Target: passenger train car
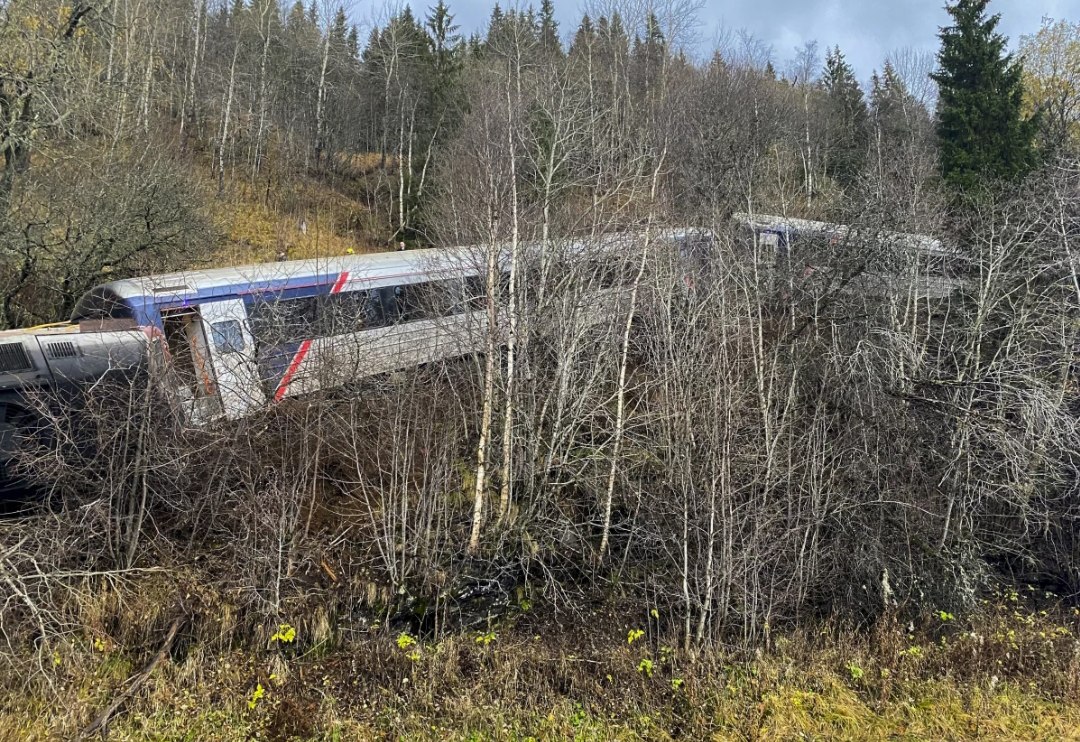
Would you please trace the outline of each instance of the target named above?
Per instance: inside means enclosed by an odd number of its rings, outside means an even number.
[[[938,299],[946,297],[962,285],[962,276],[965,269],[963,257],[959,250],[932,236],[866,228],[772,215],[737,213],[732,216],[736,225],[751,237],[753,246],[770,265],[808,275],[820,268],[838,268],[842,261],[860,264],[861,275],[847,286],[845,292],[869,295],[913,292],[920,298]]]
[[[401,251],[185,272],[118,280],[95,287],[79,301],[69,322],[0,333],[0,482],[19,433],[33,415],[26,396],[36,390],[75,395],[88,384],[111,376],[128,379],[144,370],[156,358],[161,361],[173,400],[188,423],[199,425],[218,419],[238,419],[267,404],[393,370],[481,351],[487,339],[486,249],[456,248]],[[621,234],[586,243],[572,243],[562,251],[589,260],[611,261],[628,253],[641,235]],[[687,232],[666,232],[659,241],[683,252],[701,241]],[[505,281],[509,258],[508,249],[497,248],[497,270]],[[599,295],[619,289],[610,283],[594,287]],[[522,253],[536,258],[536,246],[525,246]]]

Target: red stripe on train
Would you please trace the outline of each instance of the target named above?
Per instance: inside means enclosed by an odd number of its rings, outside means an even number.
[[[277,388],[274,395],[274,402],[280,402],[287,392],[288,387],[305,357],[311,349],[313,342],[311,338],[302,342]],[[350,272],[344,271],[338,277],[331,289],[331,294],[336,294],[341,291],[348,279]]]

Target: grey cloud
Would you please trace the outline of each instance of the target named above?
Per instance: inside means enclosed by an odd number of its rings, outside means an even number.
[[[706,52],[711,48],[721,27],[731,30],[744,29],[773,47],[774,61],[782,66],[794,56],[795,48],[815,39],[823,50],[838,44],[864,80],[879,67],[890,52],[905,47],[928,51],[936,50],[938,28],[948,20],[943,0],[704,0],[699,14],[701,51]],[[1038,30],[1042,16],[1080,21],[1080,0],[993,0],[990,11],[1002,14],[1001,29],[1015,46],[1021,35]],[[483,28],[489,16],[494,0],[447,0],[465,34]],[[556,12],[565,36],[569,36],[578,25],[584,5],[607,4],[618,0],[555,0]],[[539,5],[541,0],[499,0],[503,7]],[[416,13],[423,15],[436,0],[410,0]]]
[[[754,2],[707,2],[702,11],[702,22],[714,32],[719,25],[745,29],[773,46],[776,60],[782,63],[793,56],[794,47],[810,40],[817,40],[822,48],[839,45],[864,78],[881,65],[886,55],[899,48],[908,47],[925,50],[936,50],[938,29],[949,20],[942,0],[793,0],[758,0]],[[1080,20],[1080,0],[999,0],[991,4],[991,11],[1002,14],[1001,30],[1015,45],[1021,35],[1037,30],[1043,16]]]

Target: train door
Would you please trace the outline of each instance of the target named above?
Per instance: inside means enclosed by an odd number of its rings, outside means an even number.
[[[210,350],[216,371],[217,389],[227,418],[236,419],[244,416],[254,409],[264,404],[265,400],[257,365],[254,340],[247,322],[247,311],[241,298],[201,304],[200,313],[203,321],[209,329],[212,342]]]
[[[213,365],[201,317],[195,308],[186,308],[178,310],[162,310],[163,335],[171,358],[170,370],[171,384],[174,388],[186,418],[194,423],[206,422],[222,414],[222,402],[219,396]]]

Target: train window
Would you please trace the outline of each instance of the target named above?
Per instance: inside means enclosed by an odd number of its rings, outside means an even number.
[[[335,335],[348,334],[383,325],[381,306],[377,296],[373,292],[363,291],[351,291],[322,297],[319,310],[319,335]]]
[[[409,287],[403,286],[391,286],[378,289],[382,312],[386,324],[391,325],[396,324],[402,320],[406,312],[406,301]]]
[[[406,300],[406,321],[450,316],[467,311],[463,300],[463,287],[461,279],[450,279],[409,285]]]
[[[244,351],[245,343],[240,322],[236,320],[225,320],[211,324],[211,332],[215,348],[221,353],[234,353]]]
[[[443,307],[445,315],[455,315],[464,313],[470,310],[470,299],[471,295],[465,279],[454,279],[440,282],[441,307]]]
[[[255,302],[249,310],[253,333],[261,343],[272,345],[301,342],[314,336],[319,315],[318,297],[303,297],[299,298]]]
[[[486,306],[486,292],[485,281],[479,276],[470,276],[465,279],[465,296],[468,307],[474,310],[484,309]]]
[[[319,297],[305,297],[279,302],[282,313],[283,328],[289,340],[298,341],[311,338],[316,332],[319,314]]]
[[[402,300],[403,304],[402,317],[403,321],[413,321],[430,318],[434,314],[433,309],[435,293],[432,289],[433,284],[429,283],[410,284],[406,287],[398,286],[395,291],[404,292]]]
[[[313,297],[271,300],[256,300],[248,308],[252,333],[260,344],[275,345],[299,342],[305,339],[346,334],[398,323],[458,314],[485,307],[483,281],[477,277],[392,286]]]
[[[363,302],[359,309],[357,316],[363,318],[364,326],[372,328],[385,326],[387,324],[385,315],[383,311],[382,306],[375,292],[363,292]]]

